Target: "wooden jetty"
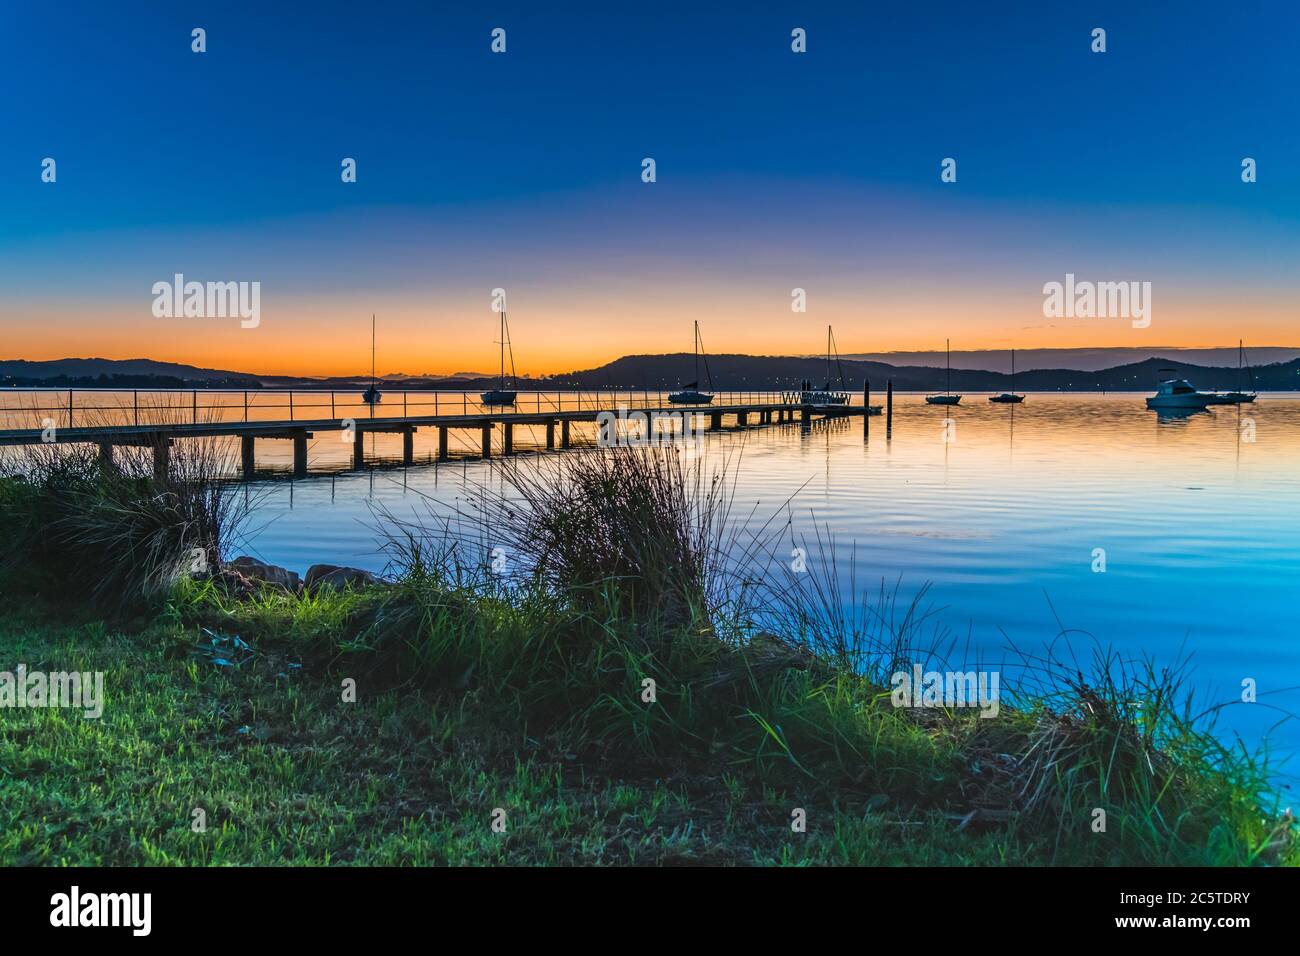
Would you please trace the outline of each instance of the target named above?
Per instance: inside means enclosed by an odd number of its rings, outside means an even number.
[[[514,429],[518,426],[544,426],[547,450],[572,448],[570,430],[573,423],[595,423],[602,414],[625,415],[636,413],[667,418],[690,415],[707,420],[706,431],[723,429],[725,419],[740,428],[870,414],[867,404],[826,407],[801,403],[801,392],[733,393],[718,405],[685,406],[661,404],[647,395],[645,404],[633,407],[619,391],[610,391],[582,406],[583,396],[578,393],[578,409],[542,408],[540,397],[534,409],[526,410],[522,401],[516,407],[469,412],[466,398],[449,404],[462,406],[460,413],[408,414],[407,394],[402,394],[402,412],[366,417],[360,408],[354,417],[294,418],[294,394],[289,392],[289,418],[273,420],[249,420],[246,396],[243,421],[199,421],[197,391],[194,396],[193,420],[162,423],[139,423],[138,398],[132,424],[100,424],[0,430],[0,447],[49,443],[98,445],[102,461],[111,466],[115,446],[141,446],[153,449],[154,476],[161,480],[167,474],[170,448],[176,440],[189,438],[238,437],[241,444],[241,471],[245,480],[254,476],[257,439],[293,441],[293,475],[304,478],[308,469],[308,441],[317,433],[351,431],[353,467],[365,467],[364,435],[378,433],[402,433],[404,464],[413,462],[413,435],[420,428],[438,429],[438,461],[449,460],[449,435],[452,431],[479,433],[482,458],[492,458],[494,431],[501,430],[503,454],[514,454]],[[72,424],[74,413],[71,393],[66,406],[58,406],[59,414]],[[237,410],[238,406],[212,406],[224,411]],[[299,401],[299,408],[323,407]],[[332,393],[328,407],[336,413]],[[130,415],[131,407],[116,411]]]

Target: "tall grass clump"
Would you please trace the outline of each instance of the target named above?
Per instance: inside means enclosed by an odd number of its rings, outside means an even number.
[[[215,438],[177,439],[170,450],[167,473],[161,480],[154,476],[152,448],[119,445],[111,465],[101,459],[92,445],[33,444],[6,458],[0,468],[0,513],[7,538],[3,562],[42,572],[99,604],[120,607],[161,596],[182,574],[214,570],[237,542],[254,500],[230,480],[235,465],[231,444]]]

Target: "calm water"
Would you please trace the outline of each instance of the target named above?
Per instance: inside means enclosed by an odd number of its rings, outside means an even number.
[[[856,544],[857,580],[874,594],[881,580],[900,583],[904,601],[928,582],[937,622],[960,638],[964,654],[999,660],[1009,641],[1023,649],[1039,649],[1064,626],[1088,633],[1130,655],[1146,652],[1166,662],[1191,653],[1194,681],[1209,702],[1238,699],[1243,678],[1257,680],[1261,704],[1228,707],[1221,724],[1256,743],[1281,715],[1270,707],[1300,712],[1300,636],[1295,625],[1295,598],[1300,580],[1300,395],[1265,395],[1253,406],[1223,407],[1176,421],[1159,421],[1138,395],[1030,395],[1021,408],[990,405],[984,395],[971,395],[956,409],[926,406],[920,396],[898,396],[892,442],[885,440],[883,417],[872,419],[871,441],[864,445],[860,420],[802,430],[796,425],[709,436],[702,454],[709,459],[740,455],[734,514],[769,514],[789,501],[796,535],[829,524],[842,560]],[[320,561],[381,570],[385,563],[371,505],[378,501],[397,514],[420,512],[432,498],[444,512],[454,509],[469,487],[493,480],[489,463],[465,461],[268,483],[252,549],[260,558],[298,570]],[[350,447],[323,432],[310,450],[312,466],[347,464]],[[1280,754],[1300,745],[1300,726],[1290,721],[1270,735]],[[289,443],[261,442],[258,463],[288,463]],[[367,438],[380,456],[401,456],[398,436]],[[417,434],[416,458],[433,453],[436,431]],[[1105,549],[1106,571],[1094,573],[1094,550]],[[515,447],[528,447],[528,430],[520,430]],[[478,437],[465,432],[466,448]]]

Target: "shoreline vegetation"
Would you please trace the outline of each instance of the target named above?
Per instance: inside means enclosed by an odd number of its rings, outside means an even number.
[[[1295,820],[1271,790],[1265,756],[1215,737],[1213,713],[1194,704],[1181,674],[1094,648],[1083,658],[1024,660],[1025,681],[983,709],[899,694],[895,674],[943,668],[921,599],[902,607],[885,588],[872,604],[851,600],[819,534],[806,568],[790,567],[788,526],[737,532],[726,469],[710,474],[666,448],[604,449],[498,466],[461,527],[377,513],[388,536],[389,569],[381,580],[347,569],[316,569],[304,584],[283,570],[235,559],[254,503],[224,480],[218,444],[197,442],[173,456],[166,481],[155,481],[146,453],[124,455],[111,470],[78,446],[33,448],[0,478],[0,670],[103,672],[104,714],[93,720],[74,708],[0,708],[0,863],[32,865],[389,864],[662,865],[1294,865],[1300,861]]]

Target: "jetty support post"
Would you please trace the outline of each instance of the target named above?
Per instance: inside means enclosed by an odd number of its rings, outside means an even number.
[[[888,441],[892,436],[893,402],[893,391],[892,380],[887,380],[886,410],[886,437]]]
[[[403,429],[403,464],[408,467],[412,465],[413,461],[413,439],[415,428],[409,426]]]
[[[570,421],[566,419],[561,422],[561,447],[568,450],[571,446],[570,431]]]
[[[360,428],[356,427],[354,422],[353,433],[353,467],[358,469],[363,468],[365,464],[364,443],[364,433]]]
[[[481,448],[482,458],[487,459],[491,457],[491,449],[492,423],[483,424],[481,431],[482,435]]]
[[[295,478],[305,478],[307,474],[307,440],[308,436],[306,432],[298,432],[293,435],[293,474]]]
[[[106,471],[111,472],[115,470],[114,453],[112,444],[108,442],[100,442],[98,446],[98,461],[101,468]]]
[[[243,480],[252,480],[254,476],[255,464],[254,443],[256,438],[251,434],[240,435],[241,449],[241,470]]]
[[[448,452],[448,426],[439,426],[438,451],[438,461],[447,461],[449,457]]]
[[[153,439],[153,478],[156,483],[162,484],[166,482],[169,471],[169,462],[170,440],[166,435],[156,435]]]
[[[869,442],[870,404],[870,390],[869,379],[864,379],[863,398],[863,403],[864,411],[863,415],[864,425],[864,442]]]
[[[547,450],[554,450],[555,446],[555,420],[548,420],[546,423],[546,446]]]

